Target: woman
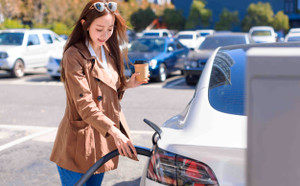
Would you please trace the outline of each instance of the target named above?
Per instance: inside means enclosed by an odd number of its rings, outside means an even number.
[[[57,164],[58,169],[61,179],[62,185],[74,185],[87,170],[98,160],[106,154],[117,149],[121,155],[137,160],[136,151],[131,141],[128,127],[120,105],[120,101],[126,89],[136,87],[149,81],[141,82],[136,81],[137,73],[134,73],[128,81],[124,74],[124,69],[123,56],[128,55],[120,52],[120,46],[127,43],[126,30],[126,26],[125,22],[117,11],[117,3],[106,0],[92,0],[85,6],[65,47],[63,57],[61,64],[61,78],[64,83],[66,92],[67,102],[64,116],[59,126],[56,138],[50,159]],[[118,156],[104,164],[88,181],[86,185],[101,185],[104,172],[111,170],[116,169],[118,164]]]

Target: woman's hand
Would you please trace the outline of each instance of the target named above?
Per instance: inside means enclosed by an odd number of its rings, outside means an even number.
[[[136,75],[137,76],[140,74],[136,72],[137,73],[132,74],[132,75],[128,81],[127,80],[126,88],[134,88],[141,85],[141,84],[145,84],[148,83],[149,79],[150,78],[146,79],[148,80],[146,81],[141,82],[136,79]],[[150,75],[147,76],[149,77]]]
[[[133,155],[136,157],[137,157],[137,153],[135,148],[132,143],[119,129],[114,126],[112,126],[108,132],[108,133],[112,135],[118,150],[120,155],[125,156],[132,158],[133,158]],[[133,151],[133,154],[132,153]]]

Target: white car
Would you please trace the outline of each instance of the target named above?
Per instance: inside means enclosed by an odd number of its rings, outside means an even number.
[[[150,29],[152,30],[147,30],[143,31],[142,36],[143,37],[172,37],[172,36],[171,32],[167,29]]]
[[[60,37],[52,31],[47,29],[10,29],[6,30],[0,30],[0,69],[10,72],[13,77],[23,77],[25,69],[33,68],[46,67],[50,56],[54,54],[62,52],[63,45],[65,44],[65,40]]]
[[[192,99],[184,111],[166,121],[161,129],[153,127],[157,132],[153,135],[153,151],[151,156],[144,169],[140,184],[142,186],[177,185],[189,185],[230,186],[246,186],[246,168],[247,132],[247,118],[245,110],[246,94],[245,96],[247,59],[246,52],[252,47],[300,47],[300,43],[266,43],[264,44],[254,44],[229,46],[216,49],[208,61],[201,76]]]
[[[57,55],[51,55],[49,58],[49,59],[46,69],[47,67],[47,73],[55,80],[59,80],[61,75],[61,68],[60,64],[62,59],[62,53],[57,53]]]
[[[291,28],[288,33],[289,34],[296,34],[294,33],[299,34],[300,34],[300,28]]]
[[[176,38],[184,45],[190,49],[193,49],[198,48],[204,39],[206,37],[203,37],[198,33],[194,31],[181,31],[176,34]]]
[[[293,42],[300,41],[300,32],[298,33],[293,33],[287,34],[284,40],[284,42]]]
[[[274,27],[268,26],[254,26],[250,28],[249,33],[253,40],[258,43],[269,43],[276,42],[277,40],[277,35],[273,28]]]

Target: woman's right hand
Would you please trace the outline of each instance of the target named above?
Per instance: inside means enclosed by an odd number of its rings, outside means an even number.
[[[112,126],[108,132],[109,134],[113,136],[115,143],[120,155],[125,156],[132,158],[133,158],[133,156],[137,157],[137,153],[135,148],[132,143],[119,129],[114,126]],[[133,151],[133,155],[132,153]]]

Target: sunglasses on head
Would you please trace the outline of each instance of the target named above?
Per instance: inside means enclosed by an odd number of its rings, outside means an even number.
[[[99,12],[103,12],[105,8],[105,5],[111,12],[115,12],[117,9],[117,3],[115,2],[104,3],[102,2],[98,2],[94,3],[91,7],[91,8],[93,7]]]

